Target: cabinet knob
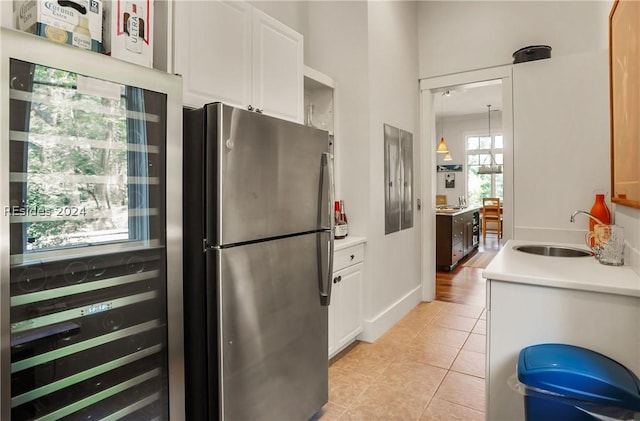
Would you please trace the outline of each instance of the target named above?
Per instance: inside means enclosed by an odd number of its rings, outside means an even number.
[[[341,276],[338,276],[333,279],[333,283],[335,284],[341,281]]]
[[[351,254],[350,257],[351,260],[354,260],[355,256],[354,254]]]
[[[252,105],[248,105],[247,109],[250,111],[253,111],[254,109]]]

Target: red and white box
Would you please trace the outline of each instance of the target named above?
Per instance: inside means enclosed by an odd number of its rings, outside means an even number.
[[[153,0],[104,0],[104,28],[103,41],[105,52],[113,57],[148,67],[153,67],[153,46],[152,41],[153,27]]]

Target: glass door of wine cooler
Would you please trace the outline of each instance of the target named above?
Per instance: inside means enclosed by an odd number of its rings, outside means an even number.
[[[8,371],[3,365],[3,379],[10,375],[10,396],[1,402],[10,404],[10,417],[15,420],[100,419],[158,420],[169,419],[169,368],[167,212],[167,94],[97,78],[61,66],[55,67],[32,60],[9,58],[9,79],[1,80],[9,94],[8,139],[9,165],[8,178],[3,174],[4,189],[8,188],[8,203],[2,203],[3,216],[8,219],[9,285],[2,290],[9,293],[9,322],[3,347],[10,360]]]

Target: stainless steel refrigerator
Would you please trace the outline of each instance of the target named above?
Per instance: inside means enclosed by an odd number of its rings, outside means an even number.
[[[333,245],[333,172],[327,132],[213,102],[199,109],[184,111],[184,251],[186,409],[188,420],[308,420],[328,401],[328,309],[331,282]]]

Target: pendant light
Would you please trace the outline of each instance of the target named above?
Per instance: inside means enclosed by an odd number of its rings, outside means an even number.
[[[443,160],[451,160],[451,156],[449,152],[448,148],[445,142],[444,136],[443,113],[442,108],[443,110],[443,99],[441,99],[441,110],[440,123],[442,136],[439,142],[436,152],[442,154],[447,154]],[[445,91],[442,95],[444,97],[449,95],[449,91]],[[447,159],[447,155],[448,157],[450,159]]]
[[[443,159],[443,161],[451,161],[452,159],[452,157],[449,151],[447,151]]]
[[[497,165],[494,158],[491,148],[489,151],[490,157],[490,165],[484,165],[480,166],[478,170],[478,174],[499,174],[503,173],[503,165]],[[488,111],[488,135],[490,142],[492,141],[491,134],[491,114],[490,116],[491,109],[491,105],[487,105]]]

